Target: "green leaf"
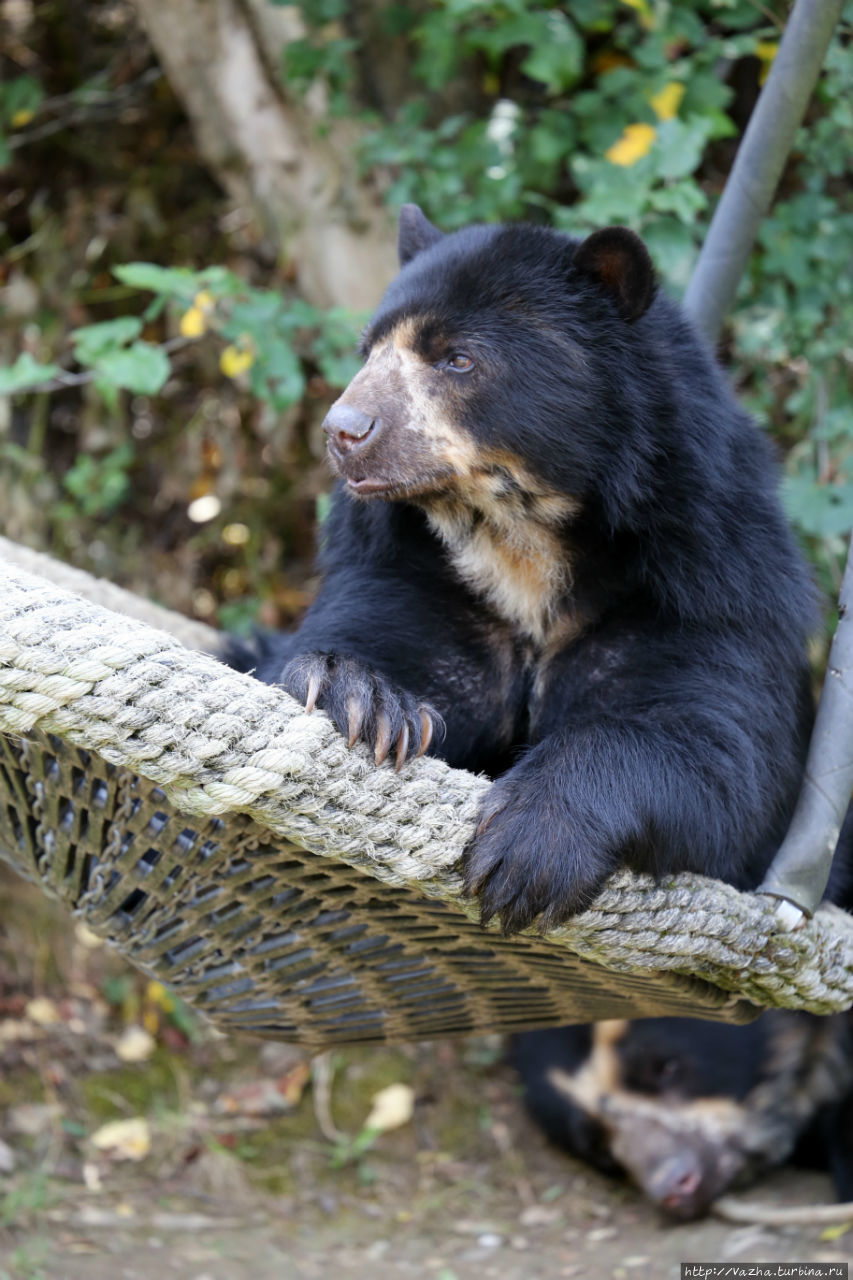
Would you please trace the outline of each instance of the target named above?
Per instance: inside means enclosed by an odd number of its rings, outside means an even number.
[[[8,395],[38,387],[40,384],[48,382],[62,371],[57,364],[40,364],[27,352],[20,355],[13,365],[0,369],[0,394]]]
[[[662,179],[672,179],[685,177],[693,173],[700,163],[710,130],[710,122],[705,118],[693,117],[688,121],[674,119],[662,121],[658,127],[658,138],[655,150],[656,172]]]
[[[807,475],[785,477],[782,488],[782,495],[789,517],[806,533],[822,538],[847,533],[853,526],[853,484],[821,484],[817,479]]]
[[[287,408],[299,400],[304,391],[305,381],[300,362],[292,347],[285,342],[273,339],[258,351],[258,358],[251,371],[251,386],[254,393],[278,409]]]
[[[34,115],[43,100],[44,95],[42,87],[36,79],[28,75],[21,75],[11,80],[4,86],[0,86],[0,117],[5,123],[15,125],[15,118],[23,115],[30,116]]]
[[[545,85],[552,93],[557,94],[573,86],[579,78],[583,69],[584,45],[573,25],[565,15],[556,9],[547,14],[546,23],[547,29],[545,38],[534,47],[521,65],[521,70],[532,79]]]
[[[134,453],[132,445],[125,441],[103,457],[97,458],[89,454],[80,454],[63,477],[63,487],[76,501],[80,509],[86,516],[99,517],[107,515],[117,508],[129,494],[130,488],[129,472],[134,462]]]
[[[137,262],[126,264],[113,268],[113,274],[123,283],[131,287],[191,300],[202,287],[199,273],[183,268],[164,268],[154,264]]]
[[[139,394],[155,394],[159,392],[169,376],[171,366],[167,355],[160,347],[144,342],[135,342],[130,348],[106,353],[95,362],[99,378],[107,381],[115,387]]]
[[[82,364],[91,365],[102,355],[111,350],[118,349],[139,335],[142,329],[142,322],[139,318],[128,316],[79,328],[70,335],[75,345],[75,357]]]

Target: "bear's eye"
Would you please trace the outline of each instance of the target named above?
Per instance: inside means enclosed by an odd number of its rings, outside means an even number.
[[[454,353],[446,358],[444,362],[445,367],[457,373],[465,373],[470,371],[474,366],[474,361],[468,356],[462,353]]]

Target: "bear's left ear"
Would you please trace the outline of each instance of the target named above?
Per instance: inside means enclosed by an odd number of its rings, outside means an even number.
[[[398,232],[398,254],[400,266],[404,266],[419,253],[433,245],[443,238],[443,233],[430,222],[416,204],[409,203],[403,205],[400,210]]]
[[[644,314],[653,299],[656,287],[654,269],[650,256],[641,239],[627,227],[613,226],[592,233],[578,248],[573,259],[573,266],[603,286],[613,299],[622,317],[628,322],[634,322]]]

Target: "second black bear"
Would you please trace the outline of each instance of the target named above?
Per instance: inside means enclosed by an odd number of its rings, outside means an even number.
[[[665,1214],[682,1222],[699,1216],[730,1187],[742,1185],[789,1158],[830,1171],[839,1197],[846,1201],[853,1191],[851,1015],[825,1017],[772,1009],[747,1026],[732,1026],[683,1018],[653,1018],[630,1022],[608,1022],[531,1032],[514,1039],[511,1055],[522,1079],[528,1109],[552,1141],[608,1174],[626,1173]]]
[[[260,640],[256,675],[329,712],[350,743],[369,742],[379,763],[393,752],[399,765],[422,750],[496,778],[464,862],[467,889],[480,895],[484,920],[498,915],[506,931],[559,922],[589,904],[607,876],[621,864],[657,875],[692,869],[747,888],[758,884],[791,818],[812,716],[805,642],[814,622],[813,587],[778,504],[776,470],[767,442],[737,402],[723,372],[678,307],[656,290],[650,256],[638,236],[623,228],[602,229],[582,241],[534,226],[475,226],[443,236],[414,205],[403,208],[399,234],[400,266],[362,340],[365,364],[325,419],[330,459],[340,479],[323,537],[321,592],[294,635]]]

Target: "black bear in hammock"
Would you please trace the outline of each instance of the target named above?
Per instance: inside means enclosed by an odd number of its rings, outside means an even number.
[[[480,896],[484,921],[498,915],[506,931],[560,922],[589,904],[607,876],[621,865],[659,875],[691,869],[748,888],[759,883],[790,819],[812,716],[805,642],[815,620],[812,585],[778,503],[776,469],[767,442],[734,397],[727,379],[678,306],[656,290],[651,260],[639,237],[621,227],[606,228],[581,241],[534,225],[475,226],[444,236],[411,204],[400,214],[400,268],[362,338],[364,364],[324,422],[332,465],[340,478],[323,538],[321,591],[294,635],[261,638],[253,656],[231,659],[330,714],[350,744],[364,739],[380,762],[393,753],[398,765],[423,751],[496,778],[465,856],[465,886]]]

